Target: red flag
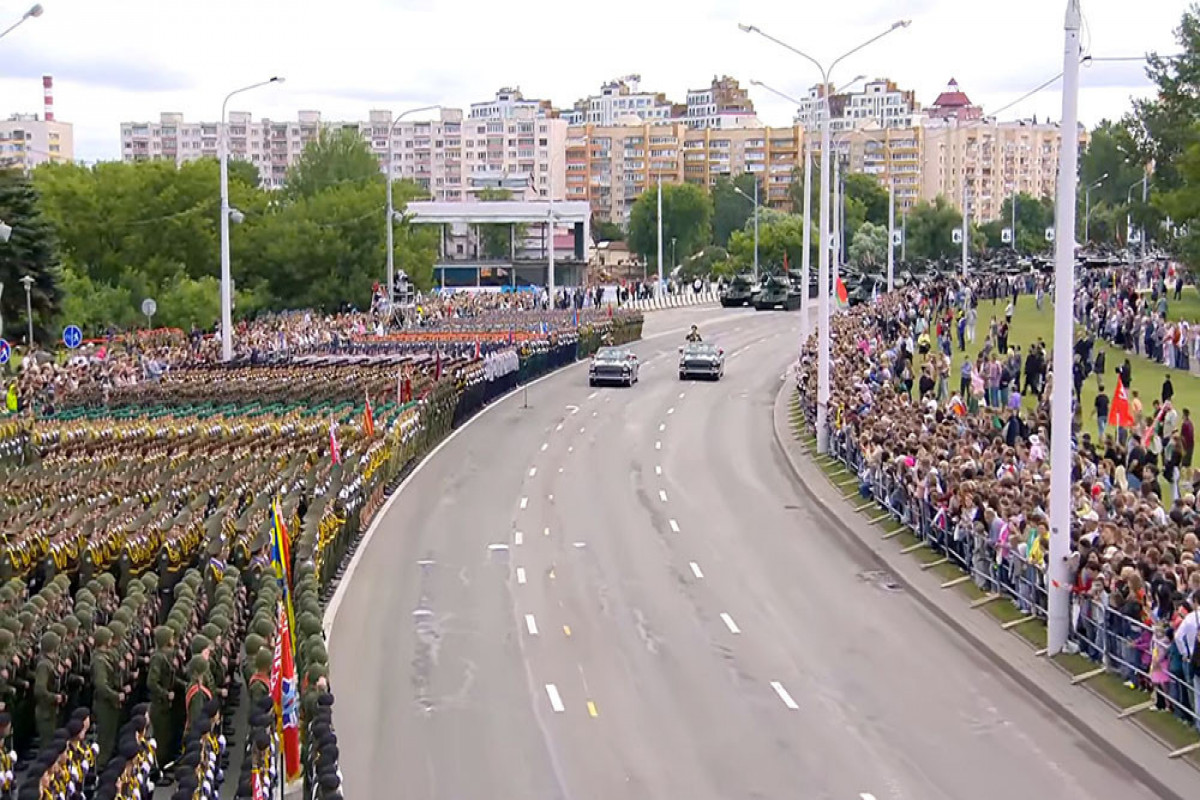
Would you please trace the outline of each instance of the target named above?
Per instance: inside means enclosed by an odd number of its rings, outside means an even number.
[[[1108,425],[1123,428],[1131,428],[1134,424],[1127,392],[1120,377],[1118,376],[1107,422]]]
[[[475,345],[474,361],[475,360],[477,361],[482,359],[481,350],[481,345],[480,340],[477,339]]]
[[[1170,402],[1160,404],[1158,412],[1150,424],[1147,426],[1142,438],[1143,447],[1149,448],[1157,429],[1165,414],[1171,407]]]
[[[330,448],[332,461],[335,465],[341,463],[340,448],[336,433],[337,427],[336,421],[331,416],[330,423]]]
[[[365,392],[364,428],[365,435],[373,438],[375,431],[374,424],[373,413],[369,397],[369,392]]]
[[[259,769],[255,768],[252,772],[252,796],[253,800],[269,800],[268,791],[267,780],[261,773]]]
[[[783,255],[783,268],[786,273],[788,270],[788,256],[786,250]]]
[[[440,380],[442,372],[442,356],[439,348],[437,352],[436,358],[435,373],[435,381]]]
[[[846,287],[839,275],[836,282],[836,296],[839,307],[844,308],[848,306],[848,295]]]
[[[282,601],[278,605],[277,637],[275,645],[271,679],[271,688],[276,710],[277,725],[283,742],[286,778],[295,781],[300,775],[299,710],[297,683],[289,616]]]

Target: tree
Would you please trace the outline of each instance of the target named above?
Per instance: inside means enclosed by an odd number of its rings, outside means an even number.
[[[25,277],[33,277],[30,296],[35,318],[35,339],[46,339],[46,328],[60,308],[62,272],[57,249],[54,227],[41,211],[38,192],[30,180],[18,170],[2,170],[0,174],[0,220],[13,229],[7,243],[0,243],[0,282],[8,289],[0,297],[3,308],[3,317],[9,324],[26,319],[26,301],[24,287],[19,281]]]
[[[325,130],[314,140],[306,146],[298,162],[289,169],[284,189],[287,196],[293,199],[314,197],[318,192],[346,183],[359,184],[385,181],[379,162],[359,133],[350,127],[334,130]]]
[[[672,239],[676,240],[676,257],[684,260],[711,240],[712,201],[703,189],[693,184],[670,184],[662,186],[664,257],[669,257]],[[657,267],[657,188],[643,192],[631,209],[627,240],[632,250],[642,255],[648,265]]]
[[[799,269],[802,263],[803,245],[803,220],[801,215],[789,214],[771,209],[761,209],[759,223],[759,257],[760,271],[776,271],[783,268],[785,253],[789,269]],[[743,230],[734,232],[731,236],[728,251],[735,266],[742,271],[752,268],[754,252],[754,240],[753,225],[751,221]],[[813,266],[817,263],[814,256],[810,256]]]
[[[888,220],[888,207],[889,197],[886,188],[882,186],[876,176],[863,173],[849,173],[844,176],[844,183],[846,199],[846,239],[851,242],[860,225],[868,222],[886,228]]]
[[[886,263],[887,257],[887,250],[890,240],[887,227],[867,221],[862,224],[855,233],[849,247],[849,257],[852,262],[863,268],[872,268],[882,263]]]
[[[1027,253],[1045,252],[1051,245],[1045,240],[1045,230],[1055,224],[1055,208],[1053,199],[1045,197],[1037,198],[1025,193],[1018,193],[1017,198],[1016,244],[1018,252]],[[1012,226],[1012,197],[1003,200],[997,228],[987,230],[987,245],[1000,248],[999,228]]]
[[[625,235],[620,226],[610,221],[598,219],[593,213],[590,226],[591,236],[594,244],[598,244],[605,241],[623,241]]]
[[[906,235],[906,254],[909,260],[952,258],[961,253],[961,244],[956,244],[953,240],[953,231],[962,227],[962,211],[954,206],[943,196],[939,195],[933,202],[922,202],[912,207],[907,216]]]
[[[679,277],[684,280],[691,280],[697,277],[703,277],[715,274],[722,274],[722,271],[729,262],[727,251],[720,247],[714,246],[708,246],[680,263]]]
[[[752,201],[746,198],[755,198],[756,176],[752,173],[742,173],[732,180],[725,176],[718,177],[712,191],[713,215],[713,243],[722,248],[726,247],[730,236],[734,231],[742,229],[753,216],[754,207]],[[766,199],[760,187],[759,203]],[[735,189],[741,190],[744,194],[738,194]]]

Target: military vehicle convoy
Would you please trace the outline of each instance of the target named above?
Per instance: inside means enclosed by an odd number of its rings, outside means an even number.
[[[802,305],[803,289],[797,275],[794,280],[790,272],[782,274],[768,274],[762,282],[760,291],[753,304],[756,310],[772,310],[778,308],[789,311],[798,309]]]
[[[753,305],[756,293],[754,286],[755,281],[753,275],[749,273],[743,273],[735,276],[720,294],[720,302],[722,306],[727,308]]]

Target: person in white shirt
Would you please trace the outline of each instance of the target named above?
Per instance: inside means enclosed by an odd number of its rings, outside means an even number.
[[[1200,630],[1200,590],[1191,595],[1191,610],[1180,623],[1174,634],[1174,640],[1183,660],[1185,676],[1189,677],[1193,688],[1194,724],[1200,729],[1200,671],[1194,669],[1196,649],[1200,644],[1198,637]]]

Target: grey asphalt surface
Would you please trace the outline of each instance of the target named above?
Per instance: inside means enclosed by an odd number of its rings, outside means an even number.
[[[640,383],[632,388],[588,388],[585,367],[572,367],[529,388],[527,409],[520,395],[503,402],[461,432],[415,474],[363,549],[337,606],[330,651],[342,769],[348,798],[596,800],[774,798],[874,800],[1000,800],[1012,797],[1143,800],[1154,797],[947,631],[912,599],[863,576],[873,566],[827,529],[831,522],[807,506],[774,444],[770,414],[782,374],[796,351],[800,317],[780,312],[683,309],[648,314]],[[721,382],[679,382],[675,351],[691,323],[726,350],[726,376]]]

